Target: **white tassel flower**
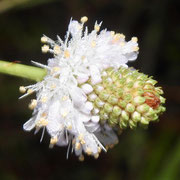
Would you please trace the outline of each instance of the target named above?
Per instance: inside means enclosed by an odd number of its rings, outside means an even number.
[[[89,33],[87,27],[84,27],[84,23],[87,21],[87,17],[82,17],[80,22],[71,19],[65,38],[63,42],[58,35],[56,42],[45,36],[41,37],[41,41],[46,44],[42,48],[43,53],[49,52],[53,54],[53,58],[49,59],[47,65],[43,65],[34,61],[34,64],[43,68],[47,69],[47,74],[44,78],[44,80],[36,84],[20,88],[24,88],[28,91],[21,98],[26,96],[36,91],[36,99],[32,100],[29,106],[33,111],[33,117],[23,125],[24,130],[29,131],[35,128],[37,133],[42,127],[43,133],[46,129],[50,137],[50,148],[55,145],[62,146],[68,146],[68,152],[70,147],[81,160],[85,159],[84,158],[83,154],[91,155],[97,158],[102,150],[106,151],[106,146],[111,146],[117,143],[118,139],[112,128],[106,123],[101,124],[100,122],[99,107],[94,106],[92,98],[96,99],[97,95],[94,91],[95,86],[97,91],[102,91],[104,87],[96,85],[102,82],[102,77],[106,75],[105,69],[112,67],[115,69],[122,67],[127,67],[128,61],[132,61],[137,58],[138,50],[137,38],[133,37],[130,41],[126,42],[124,34],[115,33],[112,31],[107,31],[106,29],[99,31],[101,24],[95,23],[94,29]],[[104,104],[103,102],[98,102],[101,108]]]

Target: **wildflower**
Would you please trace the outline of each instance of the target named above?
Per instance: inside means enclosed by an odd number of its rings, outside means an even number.
[[[46,129],[51,138],[50,141],[50,148],[55,145],[62,146],[68,146],[68,152],[71,146],[76,155],[79,156],[79,160],[84,160],[84,154],[91,155],[97,159],[101,150],[107,151],[105,147],[112,147],[119,141],[115,132],[116,129],[123,129],[127,127],[134,128],[140,123],[146,125],[151,121],[157,120],[159,114],[166,109],[162,106],[165,99],[161,96],[162,92],[161,88],[157,88],[154,86],[156,82],[150,77],[131,69],[127,65],[128,61],[132,61],[136,59],[138,54],[138,46],[136,36],[127,42],[124,35],[105,30],[100,30],[101,23],[96,22],[92,31],[88,34],[88,28],[83,25],[89,19],[86,17],[82,17],[80,22],[71,19],[66,35],[64,43],[58,35],[56,42],[45,36],[41,38],[42,43],[45,43],[42,48],[43,53],[49,52],[53,54],[54,58],[48,59],[47,66],[33,61],[34,64],[47,70],[47,74],[42,81],[36,84],[25,87],[21,86],[20,91],[25,94],[20,98],[22,98],[36,91],[36,99],[33,99],[28,107],[33,110],[33,117],[23,125],[24,130],[29,131],[35,128],[36,132],[43,128],[42,140],[45,129]]]

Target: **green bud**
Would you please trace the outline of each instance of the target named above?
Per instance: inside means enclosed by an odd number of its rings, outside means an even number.
[[[121,108],[125,108],[127,104],[124,100],[120,100],[118,103],[118,104]]]
[[[105,101],[108,99],[109,95],[104,89],[100,94],[99,96],[100,98],[101,99]]]
[[[154,85],[158,82],[156,80],[150,79],[146,81],[146,83],[150,83],[150,84]]]
[[[111,104],[114,105],[118,103],[118,98],[114,95],[110,95],[107,101]]]
[[[140,75],[136,78],[139,80],[145,81],[148,77],[148,76],[142,73],[140,73]]]
[[[143,117],[142,116],[140,122],[144,125],[148,125],[149,123],[149,121]]]
[[[143,105],[139,105],[136,109],[139,113],[143,113],[148,112],[148,111],[150,107],[146,104],[141,104]]]
[[[145,84],[144,81],[140,80],[137,80],[134,84],[134,86],[132,87],[137,88],[142,88],[144,85]]]
[[[166,111],[166,107],[161,106],[163,107],[161,107],[161,112],[165,112]]]
[[[130,89],[131,88],[133,87],[134,83],[132,82],[130,82],[126,84],[126,87]]]
[[[104,85],[107,86],[111,84],[112,84],[113,81],[112,80],[110,77],[107,77],[103,82]]]
[[[160,94],[164,94],[163,89],[162,91],[161,87],[155,87],[155,91],[159,94],[162,95]]]
[[[144,94],[144,90],[141,88],[137,88],[137,90],[132,94],[135,96],[142,96]]]
[[[135,106],[132,104],[128,103],[126,107],[126,112],[127,110],[130,114],[131,113],[135,111]]]
[[[147,84],[144,86],[144,90],[154,89],[153,85]]]
[[[122,110],[121,117],[123,120],[128,121],[129,119],[129,115],[126,111]]]
[[[149,108],[149,110],[146,114],[145,112],[145,116],[152,117],[155,113],[155,111],[151,108]]]
[[[103,110],[101,110],[99,114],[100,114],[100,118],[101,120],[105,120],[109,119],[109,115]]]
[[[132,120],[136,122],[140,121],[141,119],[141,114],[139,112],[135,111],[136,112],[133,112],[132,116]]]
[[[118,88],[117,92],[116,90],[117,97],[122,97],[123,95],[123,89],[122,88]]]
[[[129,124],[130,128],[133,129],[137,127],[137,123],[131,120],[130,119]]]
[[[115,68],[111,67],[106,70],[106,71],[109,77],[110,76],[111,76],[114,71],[114,69]]]
[[[119,125],[121,129],[124,129],[128,127],[128,121],[124,121],[124,120],[120,118],[120,122]]]
[[[126,83],[133,82],[134,82],[135,78],[133,75],[130,75],[126,77]]]
[[[143,104],[144,103],[146,99],[144,97],[140,96],[136,96],[133,101],[135,101],[133,102],[137,105]]]
[[[118,81],[119,86],[120,85],[123,85],[125,82],[126,81],[125,78],[120,78]]]
[[[151,119],[149,120],[154,121],[158,120],[158,116],[159,115],[155,114],[151,117]]]
[[[114,81],[118,80],[120,76],[120,72],[114,72],[112,75],[112,80]]]
[[[94,88],[95,92],[98,94],[99,94],[104,90],[103,86],[99,85],[95,85]]]
[[[163,105],[165,103],[166,99],[164,97],[160,96],[160,101]]]
[[[125,94],[123,97],[124,101],[128,103],[128,102],[132,101],[133,97],[131,94]]]
[[[116,117],[111,113],[109,116],[108,122],[109,121],[113,124],[117,124],[118,122],[118,118]]]
[[[109,84],[107,87],[108,90],[112,92],[117,90],[117,88],[115,84]]]
[[[103,107],[104,106],[104,102],[99,98],[96,98],[95,101],[95,105],[99,108]]]
[[[162,109],[161,108],[162,106],[157,107],[159,108],[154,109],[154,112],[157,114],[161,113]]]
[[[113,111],[112,110],[113,115],[118,117],[121,113],[121,108],[117,107],[119,106],[114,106]]]
[[[111,104],[107,103],[105,103],[104,108],[105,112],[109,113],[113,111],[113,106]]]

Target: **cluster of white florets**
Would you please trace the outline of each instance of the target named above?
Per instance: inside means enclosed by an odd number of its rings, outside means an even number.
[[[87,95],[93,91],[93,86],[101,82],[102,81],[101,72],[105,69],[111,67],[118,68],[121,66],[126,66],[127,62],[137,59],[138,49],[137,38],[133,37],[130,41],[126,42],[123,34],[116,33],[112,31],[100,30],[101,23],[99,24],[96,22],[92,31],[88,34],[88,28],[83,26],[87,20],[87,17],[82,17],[80,22],[71,19],[64,43],[58,35],[56,42],[45,36],[41,37],[41,41],[46,44],[42,48],[43,53],[49,52],[53,54],[53,58],[49,59],[47,65],[43,65],[34,61],[37,66],[47,69],[47,74],[43,80],[34,85],[19,88],[21,92],[26,92],[22,97],[30,94],[36,92],[36,98],[31,101],[29,108],[33,110],[33,117],[23,125],[24,130],[29,131],[35,128],[36,132],[42,128],[48,132],[51,137],[50,142],[50,148],[55,145],[62,146],[68,146],[68,151],[69,151],[70,146],[81,161],[84,158],[83,153],[93,156],[97,158],[102,149],[106,152],[106,146],[115,144],[118,142],[118,138],[111,128],[106,124],[101,125],[99,122],[100,118],[98,113],[98,109],[94,108],[92,102],[88,101]]]

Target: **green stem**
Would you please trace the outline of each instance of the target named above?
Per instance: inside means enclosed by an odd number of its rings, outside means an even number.
[[[44,77],[46,74],[46,70],[41,68],[31,66],[27,65],[18,64],[18,63],[2,61],[0,59],[0,73],[2,73],[15,76],[23,78],[26,78],[30,80],[37,81],[41,81]]]

